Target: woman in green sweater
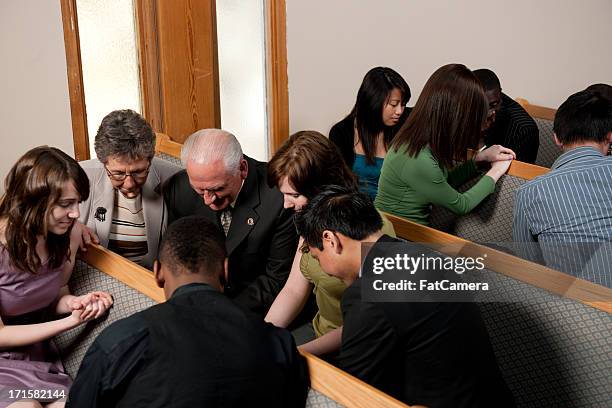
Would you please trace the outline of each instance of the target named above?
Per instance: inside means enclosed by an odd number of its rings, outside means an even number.
[[[382,167],[377,198],[374,203],[378,209],[428,226],[431,204],[442,206],[459,215],[467,214],[495,189],[495,184],[508,169],[516,154],[511,150],[497,144],[479,152],[473,158],[468,160],[468,148],[476,148],[488,111],[488,103],[481,84],[469,69],[460,64],[449,64],[440,68],[430,77],[408,119],[393,141]],[[490,162],[490,169],[474,186],[464,193],[459,192],[454,188],[476,175],[478,162]]]

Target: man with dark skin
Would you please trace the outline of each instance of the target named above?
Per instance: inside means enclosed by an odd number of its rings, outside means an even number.
[[[484,132],[484,145],[489,146],[498,144],[511,149],[516,153],[516,160],[532,163],[536,161],[539,145],[539,131],[535,122],[523,108],[514,100],[502,92],[500,81],[494,72],[488,69],[478,69],[473,72],[482,84],[489,103],[489,112]]]
[[[161,243],[159,259],[154,265],[155,280],[164,290],[167,301],[113,323],[100,334],[86,354],[69,395],[68,406],[81,407],[138,406],[155,407],[242,406],[295,407],[304,406],[308,389],[308,375],[304,360],[298,353],[291,334],[287,331],[263,322],[257,315],[235,304],[222,293],[228,270],[228,262],[223,233],[214,223],[200,216],[190,216],[178,220],[169,227]]]

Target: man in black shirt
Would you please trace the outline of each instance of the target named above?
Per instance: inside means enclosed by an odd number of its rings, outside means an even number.
[[[501,91],[500,81],[494,72],[488,69],[478,69],[473,72],[482,84],[489,102],[489,114],[487,118],[487,128],[484,132],[484,145],[489,146],[496,144],[512,149],[516,154],[517,160],[533,164],[536,160],[539,146],[539,131],[535,122],[519,104]]]
[[[319,262],[324,271],[343,280],[348,286],[342,298],[343,326],[341,350],[338,359],[340,368],[406,403],[436,407],[514,407],[513,398],[502,378],[496,363],[486,329],[476,304],[470,303],[422,302],[380,302],[364,300],[362,286],[366,285],[365,276],[372,276],[372,271],[365,270],[372,254],[385,255],[389,248],[401,245],[406,254],[414,252],[406,242],[384,235],[381,230],[382,222],[380,215],[366,196],[341,187],[332,186],[310,201],[306,208],[296,214],[296,225],[309,251]],[[362,243],[374,243],[369,250]]]
[[[213,223],[201,217],[193,216],[180,219],[169,227],[160,246],[159,260],[153,265],[158,286],[163,287],[167,301],[112,324],[101,333],[87,352],[69,394],[68,407],[192,407],[211,406],[238,407],[251,406],[282,407],[304,406],[308,388],[308,376],[304,361],[298,353],[290,333],[266,323],[251,312],[238,306],[221,293],[227,273],[227,256],[223,234]]]

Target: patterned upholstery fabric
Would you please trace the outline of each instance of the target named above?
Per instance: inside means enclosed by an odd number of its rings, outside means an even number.
[[[306,404],[306,408],[329,408],[344,407],[340,405],[333,400],[321,393],[313,389],[310,389],[307,399]]]
[[[172,163],[181,167],[183,167],[180,159],[162,152],[161,152],[156,155],[156,156],[161,159],[169,161]]]
[[[500,297],[509,301],[494,303],[492,297],[483,296],[480,306],[500,368],[508,385],[512,391],[519,407],[612,407],[612,335],[612,315],[569,299],[557,297],[544,290],[493,272],[486,272],[493,283],[490,287],[500,287],[503,293],[496,296],[497,301]]]
[[[538,118],[534,118],[539,130],[539,147],[537,157],[535,164],[544,167],[550,168],[556,159],[558,157],[562,154],[562,150],[554,144],[553,137],[553,122],[550,120]]]
[[[89,347],[100,332],[111,323],[156,304],[153,300],[104,273],[79,260],[78,260],[70,282],[71,293],[80,294],[95,290],[105,290],[113,295],[115,302],[107,317],[103,320],[91,322],[57,336],[54,340],[60,351],[66,371],[73,379],[76,375],[81,362]],[[334,408],[342,406],[318,391],[311,389],[309,392],[306,407],[315,408]]]
[[[612,335],[612,316],[606,313],[574,301],[552,295],[543,290],[505,276],[485,270],[490,286],[502,289],[499,293],[486,293],[480,298],[482,311],[501,370],[520,407],[609,407],[612,393]],[[115,305],[106,320],[74,329],[57,337],[56,341],[62,353],[65,366],[70,375],[75,376],[80,362],[89,346],[98,333],[111,322],[153,305],[154,301],[111,277],[78,260],[70,287],[77,294],[103,288],[111,292],[115,298]],[[310,390],[307,406],[324,408],[341,406],[319,392]]]
[[[502,275],[488,271],[491,287],[500,287],[504,293],[479,298],[483,314],[501,370],[520,407],[562,406],[585,407],[611,407],[612,383],[612,335],[612,315],[571,300],[555,296],[546,291]],[[443,208],[433,208],[432,213],[432,226],[469,240],[484,243],[499,243],[512,241],[512,212],[514,204],[514,192],[526,180],[506,175],[497,184],[495,193],[482,202],[471,214],[459,218]],[[464,191],[475,183],[474,179],[459,189]],[[500,297],[506,301],[499,302]]]
[[[97,320],[77,327],[56,337],[55,341],[61,353],[63,362],[67,373],[74,378],[78,370],[81,361],[90,345],[101,331],[114,321],[121,319],[155,304],[153,300],[119,281],[83,262],[78,259],[69,285],[73,294],[83,294],[96,290],[104,290],[112,294],[114,298],[114,304],[105,320]]]
[[[504,175],[496,185],[495,192],[488,197],[469,214],[459,217],[445,208],[433,206],[431,214],[431,226],[435,228],[474,242],[485,243],[499,243],[512,241],[512,226],[515,192],[526,180],[514,176]],[[477,177],[460,187],[458,191],[465,191],[475,184],[478,179]]]

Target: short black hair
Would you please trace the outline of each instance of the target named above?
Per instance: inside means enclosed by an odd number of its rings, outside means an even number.
[[[499,79],[495,73],[489,69],[483,69],[478,69],[473,71],[474,74],[482,84],[485,91],[488,91],[492,90],[497,89],[501,90],[501,87]]]
[[[376,209],[368,196],[354,189],[335,185],[325,186],[320,194],[316,196],[300,211],[295,214],[295,222],[298,233],[308,246],[323,249],[322,237],[323,231],[328,230],[340,233],[354,240],[361,240],[382,229],[383,223],[380,213]]]
[[[585,90],[590,91],[597,93],[598,93],[604,97],[609,100],[612,100],[612,86],[607,84],[601,83],[596,83],[598,84],[593,84],[586,88]]]
[[[225,236],[217,226],[202,216],[189,216],[177,220],[168,227],[160,245],[159,260],[173,275],[195,273],[211,277],[215,277],[223,273],[224,261],[227,256],[225,244]]]
[[[565,144],[570,144],[583,141],[593,141],[597,143],[605,142],[608,134],[612,131],[612,101],[604,97],[601,93],[588,90],[584,90],[570,96],[558,109],[554,118],[553,129],[559,141]]]

